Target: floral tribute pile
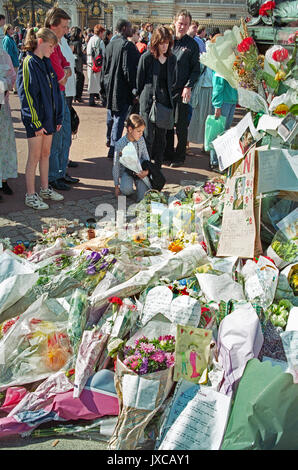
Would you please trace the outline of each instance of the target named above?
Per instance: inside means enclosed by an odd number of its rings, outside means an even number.
[[[298,375],[297,370],[298,320],[297,277],[298,273],[297,200],[294,182],[292,191],[258,191],[261,176],[256,161],[241,152],[238,159],[219,175],[180,187],[176,194],[149,190],[142,201],[136,205],[134,218],[119,225],[119,221],[80,223],[76,220],[44,226],[40,239],[30,244],[25,240],[12,244],[10,239],[0,240],[0,441],[12,435],[39,437],[70,435],[105,441],[109,450],[191,450],[298,449],[297,434]],[[281,161],[273,160],[275,152],[284,151],[296,162],[294,133],[298,106],[296,53],[297,33],[287,43],[272,45],[263,56],[243,21],[240,29],[236,27],[219,37],[201,57],[202,62],[225,78],[238,92],[241,106],[245,102],[255,127],[265,116],[266,126],[290,118],[292,140],[284,141],[276,129],[261,129],[261,138],[254,143],[256,154],[261,155],[260,148],[268,150],[267,163],[275,162],[274,171],[282,175],[284,168]],[[248,211],[245,229],[239,235],[236,217],[242,211]],[[273,1],[261,6],[260,15],[272,16],[275,6]],[[231,255],[219,254],[225,235],[233,251]],[[252,244],[251,256],[242,254],[248,241]],[[233,210],[233,217],[226,219],[227,210]],[[288,164],[286,173],[292,171],[295,166]]]

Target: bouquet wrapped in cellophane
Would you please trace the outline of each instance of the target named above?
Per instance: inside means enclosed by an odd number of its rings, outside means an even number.
[[[117,356],[116,364],[115,385],[118,396],[119,404],[119,414],[117,424],[109,443],[109,450],[129,450],[136,449],[143,434],[144,429],[158,411],[169,394],[173,385],[172,373],[173,373],[175,342],[175,337],[171,335],[166,335],[150,339],[144,336],[139,337],[140,330],[133,346],[124,346]]]

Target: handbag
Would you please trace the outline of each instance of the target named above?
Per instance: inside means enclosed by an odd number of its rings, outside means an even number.
[[[156,101],[157,74],[153,73],[153,102],[150,111],[149,116],[149,120],[155,124],[159,128],[169,130],[173,129],[174,125],[174,110],[165,106],[162,104]]]
[[[163,174],[160,169],[157,165],[152,163],[151,161],[146,160],[142,162],[142,169],[144,170],[148,170],[149,172],[148,176],[151,184],[152,189],[154,189],[160,191],[162,190],[166,182],[166,180]]]
[[[73,135],[77,134],[80,121],[79,117],[77,113],[73,107],[72,105],[71,110],[71,130]]]

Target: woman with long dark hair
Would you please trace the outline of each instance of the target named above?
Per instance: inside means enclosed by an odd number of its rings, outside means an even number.
[[[73,53],[75,56],[75,62],[76,84],[76,95],[74,101],[82,102],[82,96],[84,84],[85,79],[83,71],[84,58],[82,38],[82,30],[78,27],[73,27],[71,31],[70,38],[70,44],[73,48]]]
[[[164,157],[164,153],[166,145],[166,130],[160,128],[149,119],[149,115],[153,101],[154,94],[156,101],[169,108],[173,108],[173,103],[171,91],[175,79],[176,71],[176,58],[172,53],[173,38],[169,29],[163,26],[158,26],[154,31],[151,38],[150,49],[141,56],[138,67],[137,76],[137,88],[139,96],[140,106],[140,115],[144,118],[146,125],[144,135],[150,158],[161,168]]]

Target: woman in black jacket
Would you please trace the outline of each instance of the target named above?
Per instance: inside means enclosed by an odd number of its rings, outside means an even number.
[[[82,30],[78,27],[73,27],[71,31],[69,45],[73,47],[73,53],[75,56],[75,62],[76,84],[76,94],[75,101],[82,102],[82,96],[84,84],[85,79],[83,71],[84,58],[82,36]]]
[[[140,114],[145,121],[146,125],[144,135],[150,158],[161,168],[164,157],[164,153],[166,145],[166,130],[158,127],[154,123],[150,121],[149,116],[153,101],[154,90],[155,92],[156,101],[169,108],[173,108],[172,89],[176,74],[176,58],[172,53],[173,38],[169,29],[163,26],[158,26],[155,30],[151,37],[150,50],[146,52],[141,56],[138,67],[137,76],[137,88],[139,96],[140,106]],[[156,82],[156,90],[153,89]],[[154,75],[157,78],[153,80]]]

